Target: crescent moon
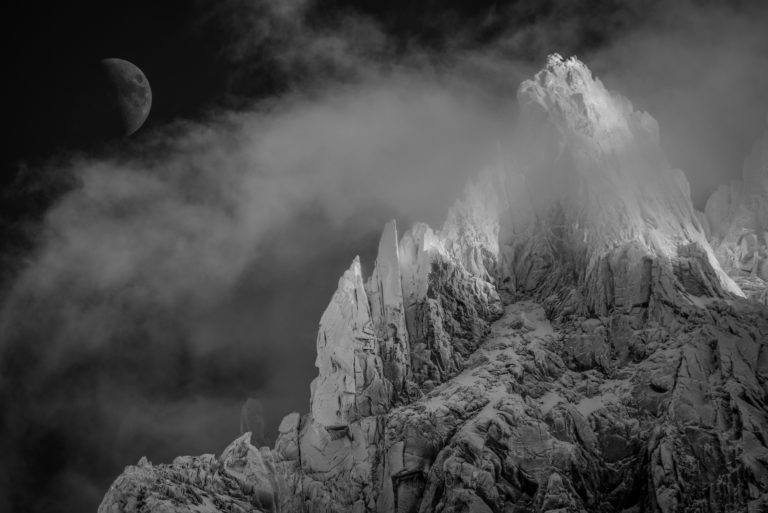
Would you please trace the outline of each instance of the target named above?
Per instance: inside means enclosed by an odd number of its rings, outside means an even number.
[[[109,79],[122,120],[124,135],[131,135],[141,127],[148,117],[152,103],[152,93],[148,79],[140,69],[129,61],[117,58],[109,58],[101,60],[101,64]]]

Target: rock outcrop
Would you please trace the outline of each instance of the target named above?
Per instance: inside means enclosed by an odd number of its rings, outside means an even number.
[[[317,354],[316,365],[320,374],[311,384],[311,411],[314,420],[328,428],[343,428],[358,418],[386,413],[391,405],[392,384],[384,378],[379,339],[375,336],[370,308],[362,277],[359,259],[355,258],[352,264],[339,281],[338,288],[320,321],[320,327],[317,339]]]
[[[521,86],[518,96],[524,112],[511,159],[473,179],[439,231],[419,223],[398,238],[394,221],[385,227],[372,276],[364,283],[358,258],[345,273],[320,323],[317,345],[318,376],[311,386],[311,414],[289,414],[281,423],[275,448],[254,448],[245,434],[220,456],[182,457],[167,465],[128,466],[106,494],[100,512],[201,511],[406,513],[511,512],[760,512],[768,510],[768,307],[748,298],[721,266],[708,241],[706,224],[693,208],[684,174],[670,168],[660,151],[655,121],[603,87],[580,61],[551,56],[543,70]]]
[[[708,199],[703,217],[711,244],[722,267],[741,287],[748,296],[768,305],[768,116],[766,116],[766,132],[755,144],[751,153],[744,162],[742,179],[733,181],[726,185],[721,185]]]
[[[170,465],[153,465],[144,458],[136,465],[127,467],[123,474],[113,483],[99,509],[106,512],[139,511],[158,513],[177,513],[193,511],[225,511],[239,513],[258,511],[276,511],[276,498],[291,494],[294,490],[280,477],[279,468],[280,463],[276,463],[271,450],[267,448],[256,448],[250,442],[250,433],[246,433],[230,444],[219,457],[209,454],[177,457]]]
[[[413,392],[411,368],[410,347],[404,307],[399,256],[399,247],[396,223],[392,221],[385,226],[378,248],[378,255],[372,275],[366,284],[366,288],[371,306],[375,334],[381,345],[381,356],[384,367],[384,376],[393,386],[396,402],[407,401]]]

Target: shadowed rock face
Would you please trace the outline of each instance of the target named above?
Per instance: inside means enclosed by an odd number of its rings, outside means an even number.
[[[253,447],[245,434],[219,456],[183,457],[168,465],[130,465],[108,491],[99,511],[421,512],[760,512],[768,507],[768,308],[748,298],[722,268],[708,241],[706,224],[693,209],[684,175],[669,168],[659,148],[655,122],[624,99],[605,90],[580,61],[552,56],[543,70],[520,87],[519,98],[525,112],[511,160],[473,180],[439,232],[419,223],[398,238],[394,222],[385,227],[372,277],[364,281],[355,258],[321,320],[318,341],[318,376],[312,386],[310,415],[289,414],[282,422],[274,449]]]

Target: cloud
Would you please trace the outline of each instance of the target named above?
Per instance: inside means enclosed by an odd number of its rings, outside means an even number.
[[[499,104],[492,111],[460,82],[403,71],[258,103],[246,111],[215,113],[206,122],[178,124],[158,131],[141,145],[106,158],[75,158],[58,171],[73,175],[79,184],[59,199],[47,214],[38,247],[13,285],[0,315],[1,385],[8,480],[27,458],[38,458],[48,438],[58,447],[50,467],[36,467],[27,486],[16,487],[16,494],[61,493],[60,482],[98,482],[103,489],[121,465],[136,461],[142,452],[167,461],[173,453],[219,451],[237,434],[239,405],[250,395],[263,395],[269,429],[292,409],[305,410],[312,376],[316,324],[340,274],[357,252],[373,250],[381,226],[389,217],[441,219],[468,172],[480,166],[485,147],[493,144],[503,121]],[[86,490],[60,501],[76,501],[93,495]],[[32,500],[30,495],[16,495],[16,503]],[[104,464],[112,470],[106,473],[95,470]]]
[[[671,161],[686,172],[692,185],[692,194],[697,207],[702,208],[709,194],[716,186],[740,175],[742,160],[760,132],[768,105],[768,40],[764,28],[768,22],[768,6],[763,2],[716,3],[682,2],[654,11],[655,22],[616,38],[611,45],[594,53],[591,62],[594,72],[600,76],[608,86],[619,90],[633,101],[638,107],[648,111],[657,119],[661,128],[662,143]]]
[[[760,131],[768,100],[768,39],[763,28],[768,21],[768,5],[758,0],[719,2],[692,0],[671,3],[658,0],[603,0],[587,3],[553,0],[449,7],[435,1],[403,4],[379,17],[374,7],[328,12],[323,2],[306,0],[285,3],[266,1],[246,2],[234,0],[219,6],[219,17],[225,12],[238,19],[228,55],[246,70],[252,69],[248,63],[279,62],[280,75],[301,81],[370,76],[408,65],[430,72],[451,68],[455,80],[472,77],[472,88],[481,82],[474,73],[483,72],[484,93],[496,100],[515,91],[510,85],[533,74],[550,52],[580,56],[609,87],[616,89],[660,121],[663,144],[672,164],[683,169],[690,179],[694,203],[701,209],[711,190],[738,174],[741,160]],[[273,30],[255,30],[254,26],[267,24]],[[249,80],[259,76],[258,70],[246,75]]]
[[[0,314],[0,389],[3,462],[0,477],[16,495],[6,501],[32,508],[89,509],[122,466],[145,454],[157,462],[181,453],[217,452],[238,433],[241,402],[253,395],[263,402],[267,439],[283,414],[307,408],[317,324],[340,275],[357,252],[370,267],[381,225],[392,216],[406,224],[423,219],[438,227],[466,176],[495,161],[497,141],[505,142],[513,122],[515,90],[549,51],[576,52],[605,80],[661,120],[662,134],[677,162],[711,162],[723,169],[685,169],[696,184],[732,173],[733,155],[749,144],[766,111],[765,41],[758,29],[765,12],[748,6],[735,10],[678,8],[667,12],[665,3],[651,2],[647,13],[630,2],[604,3],[606,12],[573,7],[571,2],[524,2],[475,13],[435,16],[430,3],[407,19],[384,20],[350,8],[325,13],[316,1],[232,1],[216,4],[204,22],[232,29],[225,55],[233,65],[232,88],[237,96],[265,90],[273,94],[243,102],[237,110],[213,112],[205,121],[174,123],[107,157],[73,157],[55,170],[78,182],[48,211],[37,246],[13,285]],[[429,35],[414,34],[411,28],[428,19]]]
[[[233,91],[239,94],[251,94],[255,91],[278,90],[297,87],[304,88],[310,83],[317,83],[328,79],[343,80],[357,79],[375,72],[391,61],[391,40],[373,20],[354,11],[337,6],[329,9],[322,2],[311,0],[224,0],[208,8],[203,24],[223,27],[228,35],[221,55],[233,65],[229,81]]]

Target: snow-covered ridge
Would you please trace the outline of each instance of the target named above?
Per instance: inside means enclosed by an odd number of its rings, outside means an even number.
[[[533,79],[525,81],[518,90],[518,100],[524,109],[537,105],[565,131],[591,139],[592,143],[607,150],[623,143],[632,143],[637,136],[646,137],[658,137],[658,126],[655,120],[647,113],[635,111],[630,101],[623,97],[608,91],[599,79],[593,77],[586,65],[574,57],[563,59],[559,54],[553,54],[547,60],[545,67],[535,75]]]

